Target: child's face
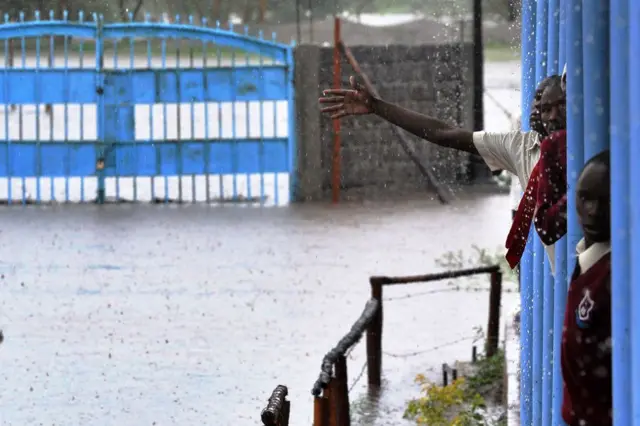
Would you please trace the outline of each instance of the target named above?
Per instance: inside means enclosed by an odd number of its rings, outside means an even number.
[[[610,240],[610,188],[609,171],[607,167],[601,164],[595,163],[587,165],[578,179],[577,188],[577,198],[576,202],[578,217],[585,238],[589,243],[600,242],[605,242]]]

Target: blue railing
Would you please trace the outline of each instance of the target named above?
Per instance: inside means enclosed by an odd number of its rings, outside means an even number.
[[[181,22],[179,16],[170,24],[152,22],[148,15],[143,22],[106,23],[96,14],[87,19],[81,12],[73,22],[65,11],[60,20],[52,13],[43,21],[38,11],[30,21],[22,13],[15,20],[6,15],[0,26],[0,46],[5,59],[0,66],[0,155],[0,201],[10,203],[96,200],[182,202],[205,201],[256,201],[280,204],[288,199],[294,185],[295,139],[293,68],[293,47],[264,39],[261,33],[256,37],[217,26],[209,28],[205,19],[197,26],[191,16]],[[42,104],[47,114],[40,114]]]
[[[546,76],[560,73],[567,62],[568,196],[568,235],[555,245],[556,274],[553,278],[540,240],[532,233],[521,267],[522,292],[521,347],[521,425],[561,425],[562,383],[560,367],[560,347],[569,275],[576,264],[575,248],[582,235],[576,217],[575,192],[576,179],[586,160],[605,149],[611,148],[612,224],[612,328],[613,358],[614,424],[622,426],[640,426],[640,249],[632,241],[640,241],[640,92],[640,83],[631,71],[640,68],[640,2],[633,0],[607,0],[588,2],[580,0],[522,0],[522,117],[528,117],[535,86]]]

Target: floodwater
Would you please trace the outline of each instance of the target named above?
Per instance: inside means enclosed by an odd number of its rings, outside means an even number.
[[[473,258],[472,244],[493,251],[502,245],[509,225],[509,202],[507,196],[462,194],[449,207],[426,199],[339,205],[318,204],[272,208],[201,205],[60,205],[0,209],[0,290],[0,325],[6,338],[0,346],[0,425],[56,424],[61,425],[255,425],[272,389],[280,383],[289,386],[292,426],[312,423],[312,389],[323,356],[355,322],[369,296],[369,275],[405,275],[436,272],[435,258],[460,249]],[[438,381],[441,363],[470,359],[476,326],[486,328],[488,309],[488,276],[446,282],[385,289],[383,356],[384,389],[379,404],[366,404],[366,375],[356,382],[366,360],[363,342],[351,354],[348,361],[353,416],[360,425],[399,425],[406,400],[418,394],[412,379],[420,372]],[[487,86],[510,110],[517,110],[520,95],[510,87],[504,89],[505,73],[515,73],[513,64],[487,65]],[[510,120],[486,98],[486,128],[499,131],[509,129]],[[507,290],[503,295],[503,312],[510,312],[519,296]]]
[[[125,205],[6,208],[1,213],[3,244],[0,248],[1,317],[6,341],[1,346],[0,424],[7,425],[46,424],[82,425],[221,424],[256,425],[269,393],[278,383],[289,386],[292,409],[291,424],[310,424],[312,415],[311,387],[316,380],[323,355],[344,335],[359,315],[369,295],[368,276],[375,274],[404,275],[437,271],[433,259],[449,251],[468,250],[472,243],[492,250],[502,243],[509,222],[506,196],[469,195],[446,207],[428,201],[334,206],[322,204],[283,208]],[[411,381],[417,373],[426,373],[437,380],[440,363],[470,358],[475,327],[486,327],[488,308],[488,277],[456,281],[463,290],[438,292],[432,290],[452,290],[451,283],[432,283],[386,289],[385,309],[383,366],[386,386],[381,403],[373,413],[361,401],[366,392],[366,376],[352,390],[354,417],[377,420],[365,424],[398,424],[405,401],[417,392]],[[355,380],[366,359],[362,342],[349,357],[350,380]],[[502,310],[509,312],[518,295],[505,291]]]

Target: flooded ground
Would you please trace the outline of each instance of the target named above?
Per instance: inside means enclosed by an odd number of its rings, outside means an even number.
[[[374,274],[412,274],[436,271],[433,259],[450,250],[469,250],[471,243],[493,249],[503,242],[509,218],[506,196],[468,196],[446,207],[423,201],[339,206],[317,205],[283,208],[258,208],[191,206],[78,206],[6,208],[0,212],[4,245],[0,248],[1,319],[6,339],[1,346],[0,423],[4,425],[53,424],[75,425],[212,424],[255,425],[266,399],[276,384],[288,384],[292,402],[291,424],[310,424],[312,415],[311,387],[318,375],[321,359],[359,315],[369,295],[367,276]],[[411,379],[422,371],[439,378],[438,365],[470,356],[475,327],[487,325],[488,291],[430,292],[435,289],[451,289],[447,282],[388,289],[385,303],[384,352],[385,393],[375,413],[359,400],[365,393],[366,377],[352,388],[355,417],[370,413],[376,420],[368,424],[398,424],[405,400],[416,394]],[[354,380],[366,359],[362,343],[349,358],[350,378]],[[464,287],[486,287],[489,280],[485,277],[461,282]],[[504,293],[503,309],[508,311],[517,296],[513,293]]]

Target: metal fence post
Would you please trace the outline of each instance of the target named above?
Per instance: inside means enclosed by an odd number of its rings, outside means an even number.
[[[371,292],[371,297],[379,302],[379,308],[372,322],[367,331],[367,354],[368,382],[370,387],[378,389],[381,385],[382,337],[383,309],[382,299],[383,289],[383,282],[377,277],[370,278]]]
[[[499,341],[500,311],[502,287],[502,274],[499,270],[490,274],[490,278],[491,282],[490,287],[489,314],[487,332],[487,336],[485,352],[487,357],[491,357],[495,355],[497,351]]]
[[[337,426],[350,426],[350,421],[349,398],[347,363],[345,356],[342,355],[337,358],[334,367],[334,372],[335,376],[334,380],[335,386],[333,394],[335,413],[333,413]]]

